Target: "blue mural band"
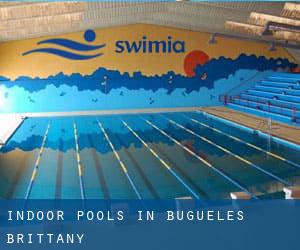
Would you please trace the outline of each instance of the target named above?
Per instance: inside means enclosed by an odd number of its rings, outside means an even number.
[[[55,75],[45,78],[20,76],[13,81],[4,76],[0,76],[0,84],[8,88],[20,87],[30,93],[43,90],[52,85],[58,88],[63,85],[77,88],[78,92],[86,90],[95,90],[100,91],[107,96],[113,90],[119,89],[123,87],[129,90],[151,90],[155,92],[162,90],[166,91],[165,95],[172,95],[174,91],[181,89],[183,98],[194,91],[200,91],[201,87],[211,90],[215,88],[218,80],[227,79],[229,75],[235,75],[237,71],[242,70],[247,71],[252,71],[251,75],[270,70],[286,70],[297,65],[286,59],[281,58],[271,59],[261,56],[241,54],[237,58],[233,59],[222,57],[212,59],[202,66],[199,65],[194,68],[195,76],[190,77],[170,71],[164,74],[150,76],[146,75],[141,72],[123,72],[116,70],[111,70],[104,68],[99,68],[89,75],[83,75],[76,73],[68,75],[61,72]],[[104,54],[87,55],[83,55],[51,48],[42,48],[23,53],[27,55],[34,53],[53,53],[63,57],[71,58],[74,60],[84,60],[97,57]],[[244,81],[244,78],[239,78],[233,80],[238,84]],[[206,78],[200,79],[206,73]],[[221,67],[223,70],[215,70]],[[99,81],[101,81],[101,85],[99,87]],[[218,92],[214,94],[222,94]]]

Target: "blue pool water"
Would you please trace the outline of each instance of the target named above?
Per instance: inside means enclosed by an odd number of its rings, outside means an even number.
[[[68,199],[157,199],[183,197],[189,196],[201,199],[222,199],[230,197],[230,192],[246,191],[255,198],[284,198],[282,191],[284,186],[300,184],[300,165],[299,150],[274,142],[270,143],[266,139],[198,112],[149,114],[137,115],[122,115],[55,118],[27,118],[0,153],[0,197],[7,199],[17,198]]]

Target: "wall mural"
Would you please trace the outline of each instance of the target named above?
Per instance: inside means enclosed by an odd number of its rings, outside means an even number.
[[[297,67],[295,60],[283,49],[278,47],[276,51],[268,51],[268,45],[254,42],[239,41],[217,37],[217,43],[209,44],[210,34],[195,32],[152,25],[137,24],[114,28],[94,30],[59,36],[4,43],[0,45],[0,112],[31,112],[120,109],[141,108],[176,107],[185,107],[207,105],[219,105],[218,96],[237,86],[252,82],[262,78],[271,71],[286,71]]]
[[[54,38],[50,39],[43,40],[38,42],[37,45],[42,45],[46,44],[55,45],[62,47],[62,49],[56,48],[39,48],[28,51],[21,54],[24,56],[34,53],[44,53],[54,55],[68,59],[75,60],[86,60],[98,57],[103,55],[103,53],[99,53],[90,55],[81,54],[76,52],[81,52],[97,51],[97,50],[105,47],[105,44],[97,45],[91,45],[74,41],[69,39],[59,38]],[[86,42],[91,42],[95,41],[96,37],[96,33],[92,30],[87,30],[84,34],[84,38]],[[64,49],[70,49],[76,51],[74,52],[70,52]]]

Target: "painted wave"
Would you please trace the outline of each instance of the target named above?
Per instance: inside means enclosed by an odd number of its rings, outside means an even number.
[[[100,53],[92,55],[83,55],[70,52],[58,49],[52,48],[43,48],[39,49],[36,49],[23,53],[23,57],[24,56],[35,53],[46,53],[59,56],[61,57],[70,59],[75,60],[86,60],[98,57],[99,56],[103,55],[103,53]]]
[[[23,53],[22,55],[25,56],[36,53],[44,53],[53,55],[72,60],[86,60],[95,58],[103,55],[103,53],[91,54],[92,55],[81,54],[64,50],[65,49],[70,49],[74,51],[79,52],[94,51],[105,47],[106,45],[105,44],[97,45],[91,45],[77,42],[72,40],[60,38],[56,39],[51,39],[43,40],[38,42],[37,45],[47,44],[59,46],[62,48],[39,48],[28,51]]]
[[[106,46],[105,44],[97,45],[90,45],[77,42],[72,40],[66,39],[46,39],[48,40],[44,40],[37,43],[38,45],[43,44],[52,44],[62,46],[69,49],[80,51],[91,51],[96,50],[102,48]]]

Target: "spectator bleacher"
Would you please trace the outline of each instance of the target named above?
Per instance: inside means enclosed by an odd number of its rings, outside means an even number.
[[[273,74],[265,78],[249,89],[235,96],[223,96],[222,99],[227,106],[232,108],[238,110],[269,118],[296,125],[300,125],[300,74],[284,73],[273,73]]]

